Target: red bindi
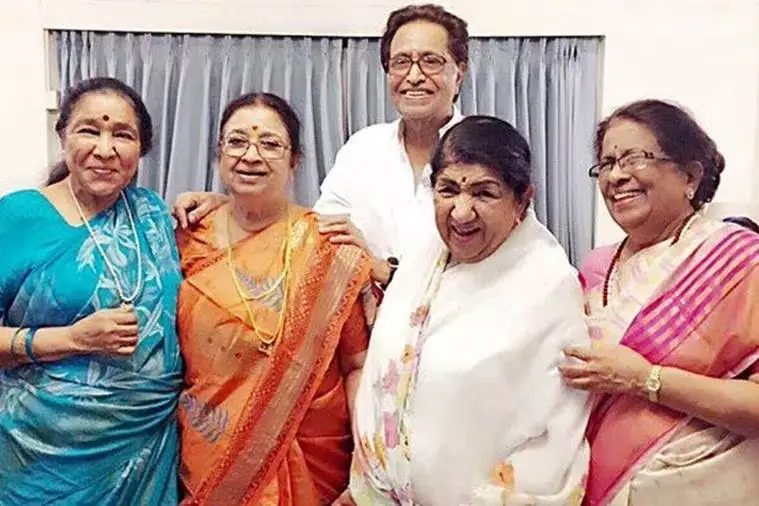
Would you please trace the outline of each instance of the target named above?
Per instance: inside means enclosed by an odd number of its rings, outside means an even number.
[[[107,115],[103,115],[102,118],[102,120],[106,122],[109,121],[110,117]]]

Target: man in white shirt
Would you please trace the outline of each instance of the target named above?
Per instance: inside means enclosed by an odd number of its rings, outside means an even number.
[[[428,162],[419,169],[413,167],[407,153],[402,132],[403,122],[399,120],[392,123],[372,125],[354,134],[338,153],[334,166],[325,179],[321,187],[321,195],[313,208],[321,215],[322,232],[331,233],[335,242],[348,242],[364,246],[378,259],[401,258],[406,247],[418,235],[419,227],[432,227],[432,189],[430,183],[430,167]],[[455,109],[453,115],[438,132],[439,137],[449,128],[462,119],[461,114]]]
[[[323,231],[332,234],[333,242],[349,242],[367,247],[375,257],[374,278],[385,284],[391,276],[393,259],[401,258],[405,249],[421,227],[432,226],[432,195],[429,177],[429,163],[441,135],[462,118],[454,106],[468,65],[468,35],[466,22],[436,5],[411,5],[395,11],[389,16],[381,42],[381,63],[387,75],[392,100],[402,119],[392,123],[369,126],[354,134],[338,153],[333,167],[322,184],[322,194],[314,209],[322,215]]]
[[[391,280],[394,267],[420,227],[434,227],[432,216],[432,195],[429,176],[429,164],[440,136],[462,117],[454,107],[468,66],[468,35],[466,22],[439,6],[426,4],[408,6],[392,12],[387,21],[381,42],[381,63],[386,73],[392,100],[402,119],[392,123],[372,125],[354,134],[337,154],[335,163],[322,184],[322,194],[314,207],[321,216],[321,229],[334,243],[352,243],[365,248],[374,255],[373,278],[384,285]],[[174,209],[181,226],[197,221],[219,204],[217,200],[196,192],[180,195]]]

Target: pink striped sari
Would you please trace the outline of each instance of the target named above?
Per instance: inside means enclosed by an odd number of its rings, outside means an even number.
[[[698,217],[690,226],[676,245],[661,244],[639,253],[619,267],[616,294],[611,283],[609,303],[605,308],[600,302],[602,287],[598,286],[587,294],[590,330],[596,338],[616,341],[639,352],[652,363],[666,365],[717,378],[733,378],[753,372],[759,357],[759,235],[736,226],[718,223]],[[588,437],[591,444],[591,467],[584,504],[589,506],[688,503],[676,488],[662,489],[656,478],[649,480],[647,492],[620,500],[617,496],[668,445],[682,436],[690,436],[709,427],[686,415],[632,396],[606,396],[598,399],[589,424]],[[686,463],[682,468],[666,468],[667,472],[690,473]],[[759,467],[759,460],[752,456],[746,466]],[[746,504],[742,502],[707,502],[697,504]],[[711,476],[711,487],[720,481],[720,476]],[[680,483],[694,483],[681,479]]]

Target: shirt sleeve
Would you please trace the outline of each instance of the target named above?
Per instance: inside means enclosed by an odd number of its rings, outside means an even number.
[[[583,281],[583,287],[585,292],[589,291],[603,283],[607,271],[616,251],[616,245],[609,245],[596,248],[587,253],[583,259],[579,270]]]
[[[327,174],[321,186],[321,194],[314,206],[315,212],[325,215],[337,215],[344,214],[351,215],[355,202],[354,192],[351,188],[351,180],[356,184],[357,159],[352,154],[354,150],[354,143],[349,140],[337,153],[333,167]]]

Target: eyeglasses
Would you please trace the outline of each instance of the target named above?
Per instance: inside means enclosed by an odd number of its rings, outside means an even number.
[[[637,150],[629,152],[618,158],[606,158],[601,162],[591,167],[588,171],[588,175],[592,178],[598,178],[602,175],[608,174],[616,164],[625,173],[630,174],[647,167],[652,162],[674,162],[671,158],[658,156],[649,151]]]
[[[231,136],[221,140],[221,145],[222,151],[225,155],[236,158],[242,158],[247,153],[251,146],[254,146],[261,158],[270,161],[282,160],[290,147],[287,143],[275,137],[270,137],[260,138],[256,141],[252,141],[246,137],[238,136]]]
[[[398,76],[406,76],[411,70],[414,65],[418,64],[419,68],[425,75],[430,76],[440,73],[445,67],[448,60],[444,57],[436,53],[427,52],[418,57],[417,59],[405,54],[400,54],[390,59],[388,67],[388,71],[391,75]]]

